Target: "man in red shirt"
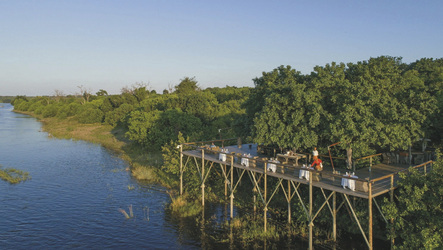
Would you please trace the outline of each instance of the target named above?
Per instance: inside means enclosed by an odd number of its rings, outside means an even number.
[[[318,158],[317,159],[316,158],[312,164],[311,163],[311,168],[312,166],[315,170],[319,171],[322,171],[323,169],[322,160]]]

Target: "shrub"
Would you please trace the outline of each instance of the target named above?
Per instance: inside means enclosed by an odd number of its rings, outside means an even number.
[[[54,117],[56,116],[58,111],[58,107],[55,105],[54,104],[46,106],[42,113],[42,116],[45,118],[50,117]]]
[[[98,109],[85,109],[84,111],[77,116],[79,122],[82,123],[86,124],[97,123],[101,123],[103,120],[104,115],[102,111]]]

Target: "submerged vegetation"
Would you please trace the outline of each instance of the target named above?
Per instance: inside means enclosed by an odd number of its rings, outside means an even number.
[[[17,96],[12,102],[15,111],[30,114],[39,118],[45,124],[44,129],[57,137],[85,140],[100,144],[118,154],[131,165],[130,170],[135,178],[159,183],[170,189],[171,201],[170,208],[173,213],[183,217],[195,216],[201,213],[200,180],[197,171],[184,171],[185,187],[183,196],[178,196],[179,182],[179,150],[176,145],[186,142],[214,140],[221,138],[240,138],[244,143],[257,142],[268,146],[294,149],[300,152],[310,151],[315,145],[322,155],[330,143],[341,142],[339,156],[345,156],[345,149],[352,152],[355,158],[376,152],[404,149],[422,138],[431,138],[430,147],[441,147],[443,137],[443,59],[424,58],[409,64],[402,63],[401,58],[382,56],[357,63],[334,63],[315,67],[312,73],[304,75],[289,66],[281,66],[254,79],[254,87],[230,87],[201,89],[194,78],[185,77],[174,88],[166,89],[160,94],[148,89],[148,85],[138,84],[123,88],[121,94],[109,96],[105,90],[98,91],[95,95],[81,85],[78,94],[65,96],[58,90],[54,96],[29,97]],[[287,234],[304,236],[308,227],[301,207],[296,207],[293,212],[293,221],[291,225],[270,225],[265,235],[260,222],[250,217],[236,218],[230,221],[229,227],[242,242],[249,242],[256,238],[277,238]],[[409,176],[403,176],[405,181],[395,193],[399,198],[395,204],[385,203],[392,216],[405,217],[404,222],[395,226],[401,231],[413,215],[411,206],[403,204],[411,194],[433,187],[437,189],[442,180],[440,176],[431,175],[408,181]],[[424,247],[442,247],[442,239],[427,231],[426,235],[387,232],[382,218],[374,218],[376,237],[383,238],[396,237],[400,245],[414,235],[414,240],[426,239]],[[218,182],[217,172],[213,171],[207,178],[206,199],[211,202],[223,203],[223,183]],[[285,221],[284,213],[277,208],[284,207],[285,199],[276,197],[273,205],[276,209],[268,211],[278,221]],[[237,207],[246,207],[250,193],[243,194],[238,192],[235,201]],[[355,232],[359,229],[353,223],[343,223],[338,234]],[[314,229],[319,238],[330,239],[331,232],[319,226]],[[365,205],[355,201],[357,216],[366,216]],[[330,228],[327,215],[319,214],[317,221],[326,228]],[[322,194],[318,192],[314,206],[322,205]],[[430,202],[438,207],[442,200],[428,198]],[[348,221],[348,215],[338,215],[338,221]],[[422,229],[425,224],[417,224],[417,232]],[[429,208],[419,216],[428,216]],[[190,162],[188,168],[196,167]]]
[[[11,168],[3,168],[0,164],[0,179],[7,182],[11,184],[17,184],[21,182],[23,182],[30,179],[29,173],[19,170]]]

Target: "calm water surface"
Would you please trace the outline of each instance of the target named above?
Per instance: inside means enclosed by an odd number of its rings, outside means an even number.
[[[32,179],[14,186],[0,180],[0,249],[58,249],[65,248],[98,249],[120,248],[133,249],[198,249],[202,247],[199,242],[184,234],[165,212],[165,205],[170,199],[163,188],[158,186],[138,183],[132,179],[126,169],[128,165],[105,149],[97,145],[81,141],[64,140],[52,138],[45,132],[41,132],[41,125],[35,118],[11,112],[13,108],[10,104],[0,104],[0,165],[28,172]],[[133,206],[134,219],[126,219],[119,209],[124,209],[129,213],[129,205]]]

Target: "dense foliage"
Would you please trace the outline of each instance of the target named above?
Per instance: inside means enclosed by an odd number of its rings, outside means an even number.
[[[394,234],[390,237],[399,239],[396,243],[396,248],[403,249],[441,249],[443,246],[443,188],[441,184],[443,181],[443,160],[439,154],[437,161],[433,165],[433,171],[426,176],[414,170],[407,174],[402,174],[398,192],[398,199],[394,202],[386,204],[383,209],[389,219],[394,220]]]
[[[214,139],[220,137],[219,130],[223,129],[223,136],[237,136],[235,125],[238,118],[246,112],[240,107],[248,95],[250,88],[239,88],[235,87],[215,88],[200,90],[195,79],[186,77],[175,87],[176,91],[172,93],[158,94],[146,90],[146,86],[138,85],[128,88],[124,88],[121,95],[107,95],[106,90],[101,90],[95,95],[85,93],[76,96],[52,97],[31,97],[19,96],[12,102],[16,111],[31,112],[44,118],[55,117],[62,119],[73,119],[85,124],[102,123],[122,128],[127,131],[125,135],[128,139],[141,146],[152,151],[160,151],[163,146],[172,140],[176,140],[179,133],[190,140]]]
[[[441,132],[441,114],[442,100],[441,96],[442,72],[441,60],[423,59],[410,65],[403,64],[399,58],[383,56],[356,63],[341,64],[331,63],[323,67],[317,66],[311,74],[304,76],[290,67],[280,67],[269,73],[264,72],[262,77],[254,79],[255,86],[246,105],[247,116],[252,129],[252,134],[257,142],[269,145],[278,145],[282,147],[308,150],[315,146],[325,148],[332,143],[341,142],[340,146],[346,149],[353,149],[354,153],[361,156],[382,149],[394,150],[405,149],[421,138],[431,138],[438,143]],[[420,70],[423,60],[427,62],[427,68],[431,73]]]

